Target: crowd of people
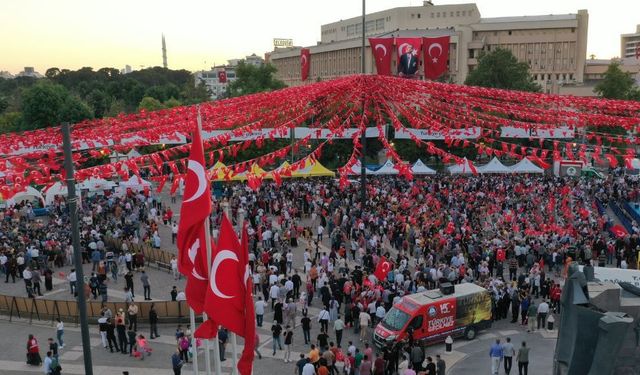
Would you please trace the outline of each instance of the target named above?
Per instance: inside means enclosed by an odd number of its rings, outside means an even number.
[[[639,228],[623,238],[611,238],[607,231],[613,221],[598,211],[596,201],[605,205],[611,199],[637,200],[640,190],[637,181],[615,176],[603,180],[509,175],[505,176],[438,176],[410,182],[393,176],[368,179],[366,204],[361,203],[359,185],[341,186],[336,179],[289,180],[279,186],[274,182],[264,182],[256,192],[241,184],[228,184],[214,201],[211,219],[214,237],[224,211],[238,224],[243,219],[249,223],[250,264],[255,288],[257,325],[262,327],[266,314],[272,314],[273,353],[283,350],[285,362],[294,362],[290,350],[298,328],[311,351],[295,363],[301,374],[308,375],[310,362],[318,374],[335,373],[339,362],[347,374],[388,374],[424,371],[429,375],[444,373],[444,360],[427,356],[422,345],[411,340],[377,348],[372,343],[372,329],[403,296],[439,287],[441,283],[476,283],[487,289],[492,299],[491,319],[495,321],[507,318],[532,330],[544,328],[548,314],[559,312],[563,271],[570,260],[598,265],[604,256],[606,264],[636,265]],[[86,294],[107,301],[106,284],[124,276],[128,306],[134,306],[133,272],[138,271],[143,280],[145,259],[140,246],[161,247],[160,230],[170,231],[173,238],[177,229],[172,213],[153,192],[121,196],[96,196],[83,200],[81,211],[81,243],[84,262],[91,263],[94,272],[88,279]],[[39,220],[30,214],[29,203],[22,203],[0,214],[0,261],[7,280],[23,277],[29,297],[40,294],[42,278],[48,291],[57,267],[73,264],[65,200],[59,198],[52,207],[49,220]],[[99,327],[108,348],[132,353],[130,336],[120,337],[120,311],[114,316],[103,316]],[[382,256],[394,265],[384,280],[378,280],[373,273]],[[359,346],[349,343],[343,351],[343,334],[351,329],[360,339]],[[176,364],[188,361],[181,339],[177,337]],[[314,319],[320,329],[317,338],[310,337]],[[75,294],[73,270],[67,276],[71,292]],[[310,306],[320,309],[318,316],[311,318]],[[145,300],[149,300],[148,275],[145,290]],[[179,276],[172,261],[174,278]],[[170,292],[174,300],[177,290]]]

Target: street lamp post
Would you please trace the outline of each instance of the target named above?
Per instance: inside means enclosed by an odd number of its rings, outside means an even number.
[[[70,216],[71,226],[72,241],[74,253],[74,266],[76,273],[76,282],[75,289],[77,296],[78,309],[80,317],[81,332],[83,356],[85,371],[85,375],[93,375],[89,330],[87,318],[86,299],[84,288],[84,280],[81,250],[80,245],[78,222],[77,201],[75,186],[74,169],[72,159],[72,152],[70,134],[70,126],[67,122],[62,125],[63,141],[64,160],[68,193],[68,207]]]

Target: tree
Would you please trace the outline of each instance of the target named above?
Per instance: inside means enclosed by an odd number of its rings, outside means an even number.
[[[508,50],[499,48],[487,53],[482,52],[479,58],[478,65],[474,70],[470,72],[465,81],[466,85],[515,90],[526,91],[540,91],[540,86],[533,81],[533,77],[529,72],[529,66],[523,62],[519,62],[513,54]]]
[[[89,106],[78,98],[70,94],[63,86],[45,81],[41,81],[32,87],[23,91],[21,108],[23,115],[23,125],[24,129],[34,129],[57,125],[62,122],[78,122],[93,117]]]
[[[255,93],[259,92],[277,90],[287,86],[281,81],[274,78],[273,76],[277,69],[272,65],[268,64],[264,64],[258,67],[241,62],[236,69],[236,75],[237,79],[229,84],[227,90],[228,97],[233,97]]]
[[[138,110],[154,111],[159,110],[164,108],[164,107],[161,102],[157,99],[152,97],[148,97],[147,96],[143,97],[138,106]]]
[[[604,79],[595,86],[594,90],[600,97],[611,99],[625,99],[636,100],[640,99],[640,93],[634,79],[629,72],[623,72],[620,68],[620,62],[616,61],[612,61],[604,75]]]
[[[9,103],[8,99],[3,96],[0,96],[0,114],[1,114],[9,107]]]
[[[164,104],[164,108],[172,108],[177,107],[182,105],[182,102],[178,100],[173,97],[171,97],[162,104]]]
[[[104,91],[99,89],[95,89],[90,92],[87,98],[87,102],[93,109],[93,113],[95,118],[102,118],[109,107],[109,99]]]
[[[52,68],[47,69],[45,73],[45,77],[52,79],[56,77],[61,74],[61,73],[60,69],[56,67],[52,67]]]
[[[193,76],[192,81],[184,84],[182,90],[180,94],[183,99],[183,103],[188,105],[195,104],[211,100],[211,93],[208,88],[204,82],[200,82],[196,85],[194,85]]]

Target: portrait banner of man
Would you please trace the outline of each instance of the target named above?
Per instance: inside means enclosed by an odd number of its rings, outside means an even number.
[[[421,42],[422,42],[421,38],[396,38],[395,40],[396,44],[398,75],[399,76],[407,78],[416,78],[420,68]]]

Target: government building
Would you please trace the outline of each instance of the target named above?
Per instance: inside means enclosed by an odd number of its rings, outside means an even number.
[[[519,60],[527,63],[536,82],[540,84],[545,92],[558,92],[561,85],[568,84],[579,84],[583,83],[587,45],[588,11],[580,10],[575,14],[482,18],[477,4],[435,5],[426,0],[421,6],[395,8],[365,15],[365,37],[427,37],[450,36],[449,70],[444,79],[449,82],[462,84],[469,73],[477,66],[480,53],[498,48],[510,49]],[[320,43],[309,47],[311,56],[309,77],[307,82],[330,79],[345,75],[361,73],[361,47],[362,25],[361,16],[322,25]],[[266,59],[278,69],[276,77],[290,86],[301,85],[300,47],[278,48],[266,54]],[[367,40],[365,46],[365,73],[375,73],[375,64]],[[397,71],[397,58],[394,54],[392,62],[392,71]]]

